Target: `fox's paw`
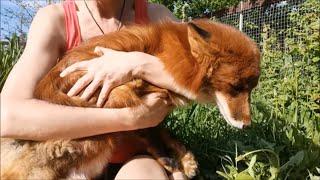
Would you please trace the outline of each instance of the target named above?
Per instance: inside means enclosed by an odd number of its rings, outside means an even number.
[[[158,158],[158,162],[168,171],[172,173],[173,172],[178,170],[179,169],[178,164],[174,159],[166,157],[160,157],[162,158]]]
[[[192,178],[197,175],[198,169],[198,164],[196,160],[195,159],[194,154],[189,151],[181,158],[180,162],[183,169],[184,174],[189,178],[191,179]]]

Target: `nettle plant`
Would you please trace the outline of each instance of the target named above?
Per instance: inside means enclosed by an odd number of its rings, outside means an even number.
[[[271,29],[269,25],[264,25],[263,41],[262,46],[263,58],[261,66],[262,71],[260,81],[258,87],[252,95],[254,120],[259,124],[268,124],[259,136],[269,140],[267,142],[263,139],[254,146],[264,148],[247,152],[246,148],[242,148],[244,154],[240,155],[237,152],[234,160],[228,156],[223,156],[222,170],[216,172],[227,179],[320,179],[320,111],[319,107],[320,99],[320,28],[320,2],[316,0],[308,0],[303,3],[298,11],[294,10],[287,15],[289,15],[290,27],[283,32],[286,36],[283,44],[280,44],[275,30]]]

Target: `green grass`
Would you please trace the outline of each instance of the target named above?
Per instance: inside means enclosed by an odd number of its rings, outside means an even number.
[[[266,24],[263,35],[263,53],[261,66],[262,70],[259,84],[252,94],[252,112],[253,122],[251,128],[246,130],[237,130],[227,125],[216,108],[209,105],[203,105],[193,104],[187,107],[179,109],[170,114],[164,123],[176,137],[185,143],[196,155],[200,164],[200,173],[197,179],[310,179],[320,179],[320,69],[319,23],[320,3],[315,0],[307,0],[303,6],[301,12],[294,12],[289,15],[292,25],[287,31],[290,36],[285,38],[286,52],[278,50],[278,41],[272,29]],[[19,56],[23,48],[19,45],[18,38],[14,36],[10,41],[9,45],[0,44],[1,66],[0,88],[1,88],[9,72]]]

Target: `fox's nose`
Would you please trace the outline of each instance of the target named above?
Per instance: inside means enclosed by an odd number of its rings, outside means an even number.
[[[251,120],[250,116],[246,116],[246,117],[243,121],[243,129],[248,129],[249,128],[251,124]]]

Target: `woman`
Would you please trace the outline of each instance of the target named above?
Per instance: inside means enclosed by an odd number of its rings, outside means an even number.
[[[72,107],[52,104],[34,98],[33,92],[38,81],[57,63],[57,59],[63,55],[66,51],[76,47],[79,43],[95,36],[119,30],[127,23],[133,22],[140,23],[155,22],[167,18],[175,20],[171,12],[163,6],[154,4],[148,4],[143,0],[67,0],[61,4],[51,5],[39,10],[34,18],[29,31],[27,45],[22,55],[10,74],[1,93],[1,137],[7,137],[19,139],[39,140],[58,139],[56,138],[72,139],[106,133],[144,128],[155,126],[161,122],[170,109],[160,94],[150,94],[145,101],[149,108],[143,110],[139,108],[108,109]],[[73,65],[66,69],[60,76],[65,75],[76,70],[83,70],[88,72],[71,89],[67,95],[74,96],[82,89],[86,88],[81,98],[88,99],[100,84],[102,86],[102,92],[99,97],[98,104],[100,105],[106,100],[108,92],[114,87],[124,83],[137,76],[165,88],[171,89],[170,77],[164,70],[163,66],[157,58],[147,54],[135,52],[120,52],[107,49],[99,49],[105,54],[101,57]],[[131,158],[117,173],[116,178],[121,179],[167,179],[164,169],[157,164],[155,160],[148,156]]]

